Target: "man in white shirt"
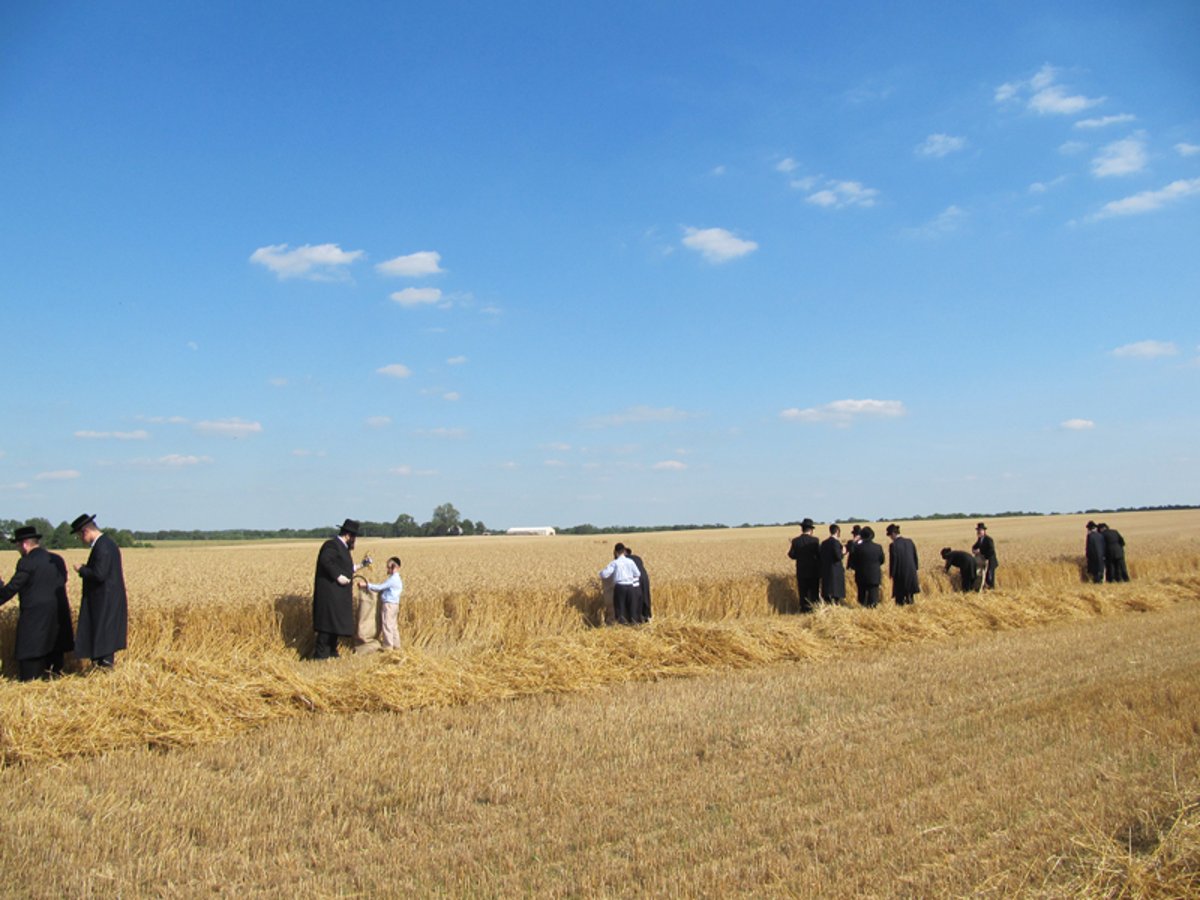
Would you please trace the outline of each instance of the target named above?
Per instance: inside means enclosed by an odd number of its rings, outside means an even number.
[[[634,561],[625,555],[625,547],[623,543],[617,543],[614,548],[614,559],[598,574],[602,581],[613,580],[613,598],[615,618],[618,624],[632,624],[640,618],[641,593],[640,588],[640,573]]]

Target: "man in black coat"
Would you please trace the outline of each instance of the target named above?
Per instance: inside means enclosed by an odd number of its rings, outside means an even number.
[[[1100,533],[1094,520],[1086,523],[1087,534],[1085,548],[1085,556],[1088,575],[1094,583],[1100,583],[1104,580],[1106,567],[1106,560],[1105,556],[1106,546],[1104,535]]]
[[[61,557],[51,554],[39,544],[42,537],[33,526],[23,526],[17,529],[12,539],[21,556],[12,580],[6,585],[0,579],[0,606],[15,596],[19,596],[20,608],[17,627],[15,651],[18,663],[18,679],[24,682],[62,673],[64,652],[73,648],[69,607],[65,609],[65,632],[62,606],[66,603],[66,569]]]
[[[813,533],[815,526],[811,518],[805,518],[801,524],[802,533],[791,541],[788,556],[795,561],[797,584],[801,612],[810,612],[820,596],[820,559],[819,554],[820,542]]]
[[[634,620],[640,623],[649,622],[652,614],[651,607],[650,579],[641,557],[633,553],[632,549],[626,545],[624,552],[635,564],[639,572],[640,592],[639,613]]]
[[[820,591],[822,600],[826,603],[841,604],[846,595],[845,572],[843,561],[844,549],[840,541],[840,526],[832,523],[829,527],[830,536],[820,544],[819,552],[820,568]]]
[[[1105,523],[1100,523],[1096,529],[1103,535],[1105,543],[1105,580],[1109,582],[1125,582],[1130,581],[1125,559],[1125,541],[1118,531],[1112,529]]]
[[[990,590],[995,588],[995,570],[998,564],[994,540],[987,533],[986,524],[980,521],[976,527],[977,539],[971,550],[985,561],[986,567],[983,586]]]
[[[71,532],[92,548],[86,564],[73,566],[82,579],[82,593],[76,639],[76,656],[80,659],[91,659],[94,665],[103,668],[112,668],[115,662],[115,653],[127,647],[127,598],[120,550],[112,538],[102,533],[95,522],[95,515],[83,514],[72,521]]]
[[[909,605],[913,603],[915,594],[920,592],[918,576],[918,559],[915,545],[910,539],[900,536],[900,526],[892,524],[887,527],[887,534],[891,541],[888,554],[889,562],[889,575],[892,580],[892,595],[897,605]]]
[[[857,593],[857,602],[863,607],[876,607],[880,601],[880,590],[884,557],[883,549],[874,542],[874,532],[870,526],[864,526],[859,533],[859,541],[850,555],[850,565],[855,574]]]
[[[345,519],[337,535],[324,542],[319,551],[316,563],[313,596],[313,625],[316,636],[313,658],[318,660],[338,657],[338,638],[353,636],[357,630],[353,604],[352,577],[360,566],[354,563],[351,554],[361,527],[357,520]],[[364,566],[370,561],[364,560]]]
[[[941,550],[941,557],[946,561],[945,572],[949,573],[952,567],[957,568],[960,576],[962,592],[972,592],[978,575],[976,557],[968,551],[954,550],[948,547]]]

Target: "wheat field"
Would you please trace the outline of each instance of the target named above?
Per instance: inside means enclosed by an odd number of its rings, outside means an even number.
[[[616,537],[488,538],[363,541],[354,554],[403,558],[402,652],[310,662],[310,590],[317,543],[166,546],[124,552],[130,599],[130,645],[114,672],[74,675],[49,683],[0,682],[0,863],[7,875],[0,896],[365,894],[795,896],[1195,896],[1200,884],[1200,512],[1156,512],[1107,517],[1127,537],[1132,583],[1094,586],[1082,580],[1083,515],[991,521],[999,553],[998,591],[981,595],[955,594],[941,569],[940,547],[970,548],[973,521],[902,522],[922,554],[922,591],[913,607],[832,607],[797,616],[788,527],[635,535],[629,539],[653,575],[655,621],[640,627],[597,627],[601,601],[597,576]],[[10,667],[16,604],[0,611],[0,650]]]

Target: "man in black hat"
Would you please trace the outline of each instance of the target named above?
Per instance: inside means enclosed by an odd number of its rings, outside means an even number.
[[[805,518],[801,523],[802,534],[792,539],[788,553],[788,557],[795,561],[800,611],[806,613],[811,611],[820,598],[820,542],[813,533],[816,526],[811,518]]]
[[[915,594],[920,592],[918,573],[919,564],[915,544],[909,539],[901,536],[899,525],[890,524],[886,532],[891,542],[888,553],[889,575],[892,580],[892,595],[897,605],[909,605],[913,603]]]
[[[1109,527],[1106,523],[1098,523],[1097,530],[1103,535],[1105,542],[1105,581],[1110,582],[1129,582],[1129,576],[1125,558],[1125,541],[1118,531]]]
[[[71,523],[71,532],[92,549],[86,564],[73,566],[82,579],[82,594],[76,638],[76,657],[91,660],[96,667],[111,669],[115,662],[115,653],[127,647],[127,598],[120,550],[114,540],[101,532],[95,521],[95,515],[82,514]]]
[[[1100,583],[1104,580],[1106,568],[1106,544],[1104,535],[1099,531],[1095,521],[1088,521],[1086,525],[1087,534],[1085,548],[1085,556],[1088,575],[1094,583]]]
[[[959,569],[962,592],[972,592],[978,575],[976,559],[975,555],[966,551],[956,550],[946,547],[941,550],[941,557],[946,562],[945,571],[948,575],[952,567]]]
[[[845,572],[843,561],[844,549],[840,540],[840,526],[832,523],[829,527],[829,537],[819,545],[820,572],[820,587],[821,599],[828,604],[840,604],[846,597]]]
[[[849,558],[850,568],[854,571],[857,593],[857,602],[863,607],[876,607],[880,601],[880,588],[882,580],[882,567],[884,560],[883,548],[874,542],[875,533],[869,525],[859,530],[859,540]]]
[[[40,546],[42,537],[33,526],[23,526],[17,529],[11,541],[16,546],[21,557],[12,580],[6,585],[0,579],[0,605],[19,595],[20,608],[17,626],[15,652],[18,663],[18,677],[22,682],[61,674],[65,651],[73,649],[70,614],[65,587],[67,572],[63,559]]]
[[[345,519],[336,537],[330,538],[321,546],[316,563],[313,598],[313,625],[316,636],[313,658],[318,660],[338,657],[338,636],[355,636],[356,624],[353,603],[351,581],[353,574],[362,566],[354,563],[351,556],[360,528],[360,522],[350,519]]]
[[[983,559],[986,565],[984,572],[984,587],[988,589],[995,589],[995,570],[998,564],[994,540],[988,535],[985,522],[979,522],[976,527],[977,539],[971,551]]]

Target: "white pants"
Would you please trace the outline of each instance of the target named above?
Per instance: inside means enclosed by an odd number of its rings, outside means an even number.
[[[380,641],[384,649],[399,649],[400,641],[397,622],[399,607],[399,603],[380,603],[381,618]]]

